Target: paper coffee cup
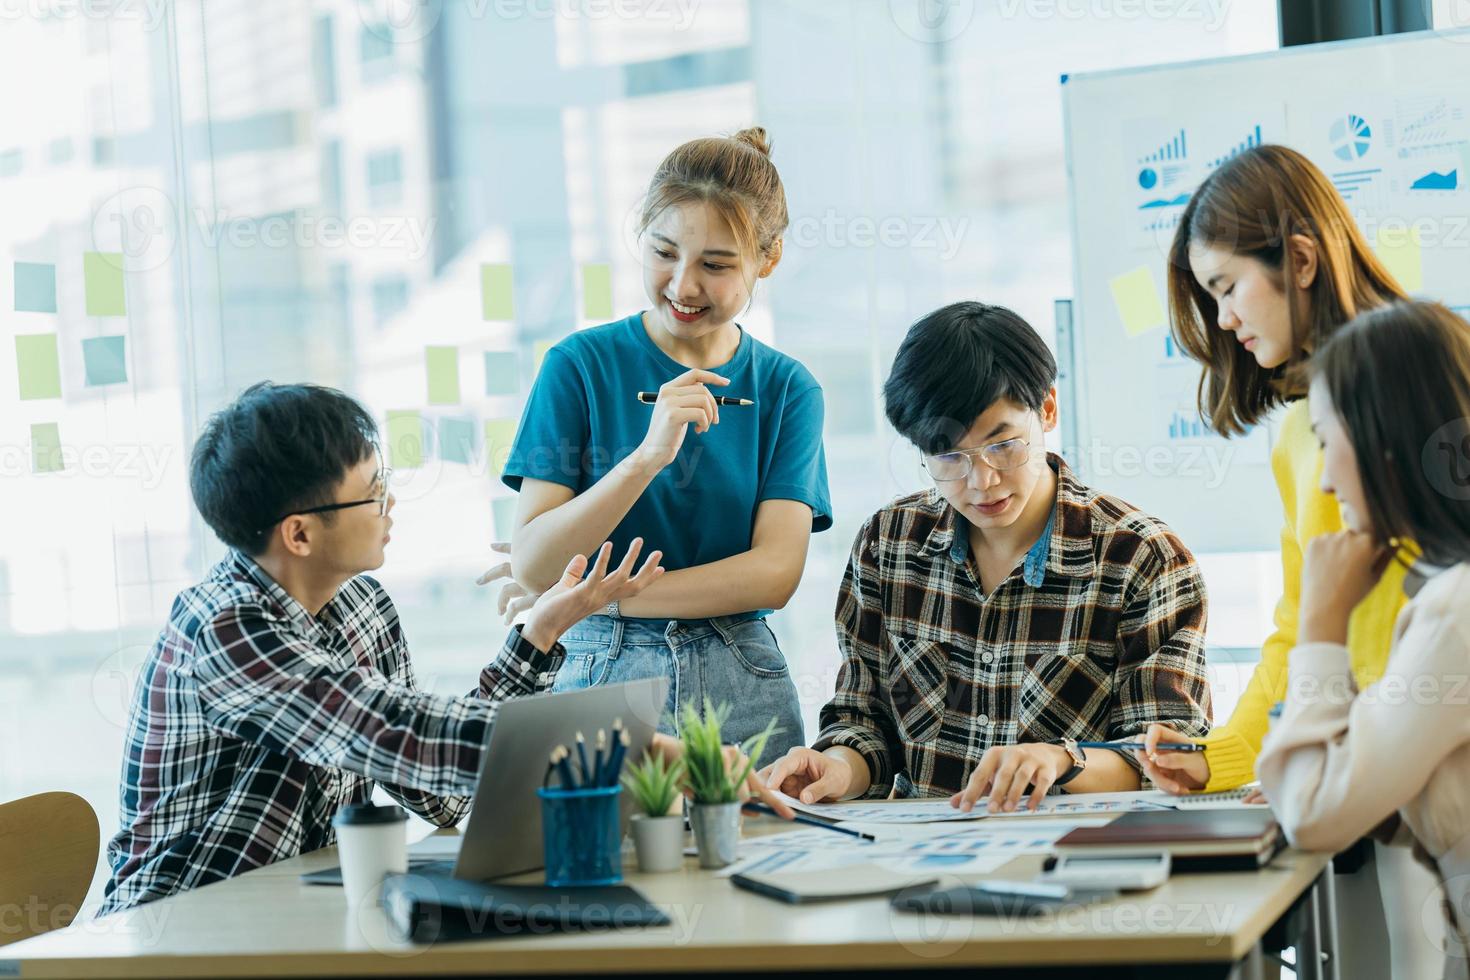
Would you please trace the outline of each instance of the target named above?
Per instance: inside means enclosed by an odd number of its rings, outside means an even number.
[[[382,879],[389,874],[407,872],[406,813],[398,806],[375,806],[371,802],[343,807],[333,819],[346,901],[351,906],[376,902],[380,899]]]

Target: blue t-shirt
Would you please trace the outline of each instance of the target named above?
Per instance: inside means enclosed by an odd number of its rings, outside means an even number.
[[[676,459],[659,473],[611,534],[616,564],[634,537],[644,537],[644,552],[663,550],[663,567],[674,570],[711,563],[750,550],[757,506],[770,498],[797,500],[812,508],[814,533],[829,528],[832,520],[822,436],[823,400],[820,386],[805,366],[742,332],[738,348],[730,362],[711,370],[730,380],[729,387],[711,387],[715,394],[752,399],[754,407],[720,407],[720,423],[701,435],[690,426]],[[580,495],[642,444],[655,407],[638,402],[637,392],[653,391],[689,370],[669,357],[647,335],[640,315],[571,334],[547,353],[534,384],[503,474],[504,483],[518,492],[525,477],[562,484]]]

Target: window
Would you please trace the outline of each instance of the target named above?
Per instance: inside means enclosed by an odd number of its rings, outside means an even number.
[[[1265,0],[1233,3],[1220,26],[1179,17],[1101,21],[1027,15],[1028,5],[950,4],[967,22],[907,23],[901,3],[815,4],[706,0],[672,31],[663,21],[679,4],[619,5],[608,16],[504,15],[495,4],[424,4],[436,19],[407,27],[364,20],[358,0],[323,0],[313,5],[203,5],[178,15],[174,34],[140,17],[14,19],[0,36],[0,78],[29,97],[11,105],[0,162],[0,278],[15,282],[0,370],[20,382],[0,386],[0,464],[9,478],[0,519],[0,714],[23,739],[0,758],[0,800],[54,788],[79,792],[97,808],[105,837],[114,830],[118,764],[132,681],[178,590],[198,581],[223,551],[195,515],[188,494],[186,456],[203,419],[254,380],[302,379],[340,386],[365,401],[385,428],[390,413],[407,412],[426,437],[416,466],[396,460],[397,526],[382,580],[397,601],[423,684],[443,693],[467,691],[501,631],[491,596],[474,586],[511,496],[460,436],[519,416],[539,346],[583,326],[580,266],[609,264],[615,314],[645,302],[630,225],[656,162],[682,140],[759,123],[769,129],[792,209],[784,260],[741,323],[806,363],[824,385],[836,527],[814,538],[802,588],[773,624],[791,661],[810,729],[836,678],[833,599],[857,526],[892,496],[923,485],[913,454],[885,425],[878,393],[897,344],[911,321],[939,304],[976,295],[1013,306],[1049,335],[1052,300],[1069,294],[1069,249],[1058,79],[1060,72],[1219,56],[1274,47],[1275,6]],[[1269,557],[1208,558],[1217,645],[1250,647],[1264,637],[1275,597]],[[425,346],[457,350],[458,405],[427,403]],[[333,37],[355,37],[361,73],[339,69]],[[96,90],[35,87],[41,76],[95,80]],[[1242,567],[1260,571],[1259,588],[1231,592]]]

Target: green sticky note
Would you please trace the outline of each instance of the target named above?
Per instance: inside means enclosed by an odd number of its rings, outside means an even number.
[[[493,520],[497,539],[508,542],[512,539],[515,526],[517,503],[517,498],[513,496],[495,498],[492,502]]]
[[[1166,325],[1166,317],[1152,269],[1147,266],[1140,266],[1110,280],[1110,286],[1117,311],[1129,336],[1137,336]]]
[[[425,348],[428,392],[428,403],[435,405],[458,405],[461,400],[458,350],[454,347],[433,346]]]
[[[423,433],[420,413],[416,411],[389,411],[387,415],[387,430],[389,466],[396,469],[407,470],[421,467],[423,459]]]
[[[87,386],[97,386],[127,382],[125,336],[108,336],[95,338],[83,339],[82,346]]]
[[[509,264],[482,264],[481,269],[482,307],[482,319],[488,321],[509,321],[514,319],[512,268]]]
[[[1409,293],[1421,292],[1424,287],[1423,262],[1421,242],[1417,239],[1410,228],[1399,230],[1380,229],[1374,251],[1403,289]]]
[[[16,261],[14,265],[14,309],[18,312],[32,312],[57,313],[55,264],[32,263]]]
[[[468,419],[446,418],[440,420],[438,429],[439,455],[443,461],[468,464],[472,462],[475,445],[475,426],[473,421]]]
[[[20,401],[61,398],[61,384],[57,338],[56,334],[17,335],[15,339]]]
[[[485,393],[490,396],[518,394],[520,389],[518,355],[514,352],[499,351],[484,353],[485,371]]]
[[[126,314],[123,270],[123,254],[117,253],[85,252],[83,258],[86,304],[86,315],[91,316],[120,316]]]
[[[611,272],[609,264],[587,264],[582,267],[582,275],[584,318],[591,320],[606,321],[612,319],[613,313],[611,286]]]
[[[503,474],[515,437],[517,426],[517,419],[498,419],[485,422],[485,440],[486,456],[491,473],[498,477]]]
[[[33,472],[37,474],[64,471],[64,464],[58,423],[48,423],[34,424],[30,426]]]

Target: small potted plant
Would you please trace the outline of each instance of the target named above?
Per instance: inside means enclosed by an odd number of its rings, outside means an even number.
[[[690,816],[701,868],[721,868],[735,862],[740,830],[740,789],[755,766],[770,737],[776,732],[775,719],[761,732],[738,747],[747,758],[737,773],[732,771],[720,730],[729,712],[728,705],[713,706],[707,698],[703,718],[691,703],[684,706],[680,736],[684,749],[685,784],[691,798]]]
[[[680,796],[680,781],[684,771],[683,759],[667,762],[662,755],[649,751],[638,765],[630,767],[622,782],[643,812],[634,814],[631,823],[639,871],[648,873],[679,871],[683,867],[684,823],[682,813],[670,813]]]

